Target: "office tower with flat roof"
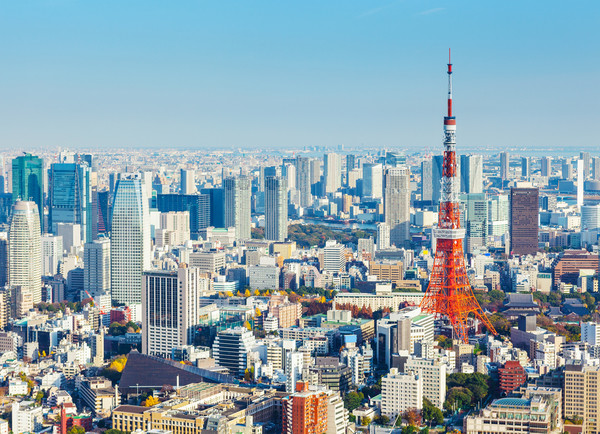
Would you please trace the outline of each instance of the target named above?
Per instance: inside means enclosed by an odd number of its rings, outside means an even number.
[[[486,246],[488,229],[488,202],[485,193],[474,193],[462,195],[461,200],[465,206],[464,226],[466,229],[466,249],[467,253],[472,254],[476,248],[482,247]]]
[[[435,155],[432,159],[432,201],[434,206],[438,206],[441,198],[441,188],[443,169],[443,155]]]
[[[130,305],[140,305],[142,292],[142,272],[150,268],[151,240],[147,192],[141,174],[122,174],[117,184],[112,216],[111,251],[111,294],[114,302]]]
[[[385,223],[390,227],[390,243],[398,247],[405,247],[410,241],[410,176],[409,169],[405,166],[399,166],[386,169],[384,185],[384,211]]]
[[[551,176],[552,168],[551,163],[552,165],[552,161],[551,157],[542,157],[541,160],[541,176],[547,177]]]
[[[530,167],[530,158],[528,157],[521,157],[521,174],[522,178],[528,179],[529,178],[531,174]]]
[[[26,153],[26,154],[15,158],[12,162],[12,189],[13,203],[19,200],[35,202],[38,208],[38,212],[40,224],[40,230],[43,223],[44,217],[44,204],[43,200],[44,196],[44,163],[42,158]]]
[[[584,180],[590,177],[590,153],[588,152],[580,152],[580,156],[579,159],[583,161],[584,176]]]
[[[42,299],[42,258],[41,237],[37,205],[32,201],[16,201],[13,206],[9,232],[9,285],[13,287],[20,286],[21,290],[30,294],[34,304],[40,303]]]
[[[0,232],[0,288],[2,288],[8,284],[9,266],[9,257],[8,248],[9,246],[8,233],[4,232]]]
[[[56,163],[51,165],[49,181],[50,190],[49,199],[50,210],[49,219],[49,226],[52,232],[56,234],[57,224],[62,223],[80,224],[81,238],[84,242],[92,242],[93,236],[92,188],[91,175],[91,168],[85,163]]]
[[[57,274],[59,265],[63,258],[63,241],[62,236],[55,236],[50,234],[46,234],[41,237],[42,253],[42,276],[53,276]]]
[[[197,190],[196,191],[195,178],[195,171],[186,169],[180,169],[180,194],[188,195],[195,194]]]
[[[378,163],[365,163],[363,166],[363,197],[374,199],[381,199],[383,196],[383,166]]]
[[[501,180],[505,180],[509,179],[510,169],[510,156],[508,152],[502,152],[500,155],[500,170]]]
[[[432,160],[424,160],[421,164],[421,190],[420,188],[421,196],[421,200],[425,202],[431,202],[433,199],[433,182],[432,173],[433,169]]]
[[[245,176],[229,177],[225,179],[223,183],[224,191],[224,219],[225,227],[235,227],[236,235],[236,239],[241,240],[247,240],[251,238],[251,187],[249,178]]]
[[[93,297],[110,294],[111,290],[111,243],[109,238],[101,238],[90,243],[86,243],[84,247],[84,291],[86,291]]]
[[[600,204],[586,204],[581,207],[581,230],[595,230],[600,229]]]
[[[569,180],[573,178],[573,165],[571,161],[567,159],[565,159],[564,161],[563,159],[562,170],[562,178],[568,180]]]
[[[296,187],[300,195],[300,205],[303,207],[310,207],[313,201],[311,191],[311,166],[309,158],[301,156],[296,156]]]
[[[199,301],[201,293],[200,270],[194,268],[190,268],[185,264],[181,264],[176,271],[145,271],[143,277],[142,316],[142,353],[167,358],[171,357],[172,348],[188,345],[193,345],[195,332],[199,319]]]
[[[356,160],[356,156],[353,154],[348,154],[345,159],[346,163],[345,171],[346,175],[346,186],[348,182],[348,176],[349,172],[353,170],[356,166],[357,161]]]
[[[324,167],[325,189],[325,194],[331,193],[335,193],[341,186],[341,155],[334,153],[326,153],[324,156]]]
[[[218,333],[213,346],[213,357],[218,365],[227,368],[232,375],[242,377],[249,366],[248,356],[255,345],[255,339],[253,333],[244,327],[236,327],[223,330]]]
[[[488,229],[487,231],[489,235],[502,236],[509,232],[509,195],[494,195],[489,198],[488,203]]]
[[[577,203],[579,210],[583,204],[584,192],[584,188],[585,172],[584,161],[578,158],[577,163],[577,193],[576,197]]]
[[[591,175],[594,180],[600,180],[600,157],[592,157],[591,162]]]
[[[460,182],[461,191],[465,193],[483,193],[483,159],[482,155],[476,155],[472,154],[470,155],[461,155],[460,162],[460,173],[461,177]]]
[[[173,212],[182,212],[187,211],[189,214],[189,229],[191,238],[195,240],[200,239],[202,231],[210,226],[223,227],[222,214],[218,215],[218,211],[223,209],[222,195],[219,201],[216,194],[222,193],[222,189],[203,189],[203,194],[192,194],[187,195],[179,194],[158,194],[156,200],[157,209],[162,213]],[[211,201],[211,194],[204,194],[208,190],[220,190],[215,193],[215,200]],[[212,224],[211,220],[211,216],[214,211],[215,215],[215,223],[221,223],[221,225]]]
[[[97,219],[98,223],[98,234],[106,234],[110,232],[110,212],[111,212],[109,191],[107,190],[97,192],[97,211],[98,215]]]
[[[390,226],[382,222],[377,224],[377,237],[376,242],[377,250],[388,249],[390,246]]]
[[[321,182],[321,178],[323,174],[323,163],[322,159],[318,158],[310,158],[310,180],[311,186]]]
[[[265,178],[265,237],[267,240],[280,241],[285,241],[288,234],[288,202],[287,185],[286,180],[280,177],[269,177]]]
[[[537,188],[511,188],[510,199],[510,242],[512,255],[520,255],[535,254],[538,250],[539,207],[539,192]]]

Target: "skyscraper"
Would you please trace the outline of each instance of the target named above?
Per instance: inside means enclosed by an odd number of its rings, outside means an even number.
[[[189,230],[192,239],[196,240],[201,237],[201,232],[209,226],[223,227],[223,208],[222,189],[203,189],[201,194],[191,194],[187,195],[181,194],[158,194],[156,200],[157,209],[162,213],[171,212],[178,212],[189,211]],[[213,224],[212,217],[213,213],[215,214]],[[209,194],[203,194],[208,191]]]
[[[551,157],[542,157],[541,160],[541,176],[547,177],[551,176],[551,164],[552,162]]]
[[[243,240],[251,238],[251,200],[250,180],[245,176],[229,177],[223,181],[224,191],[224,219],[225,227],[235,227],[236,233],[236,239]]]
[[[580,152],[580,160],[583,160],[584,178],[585,179],[587,179],[590,175],[590,153],[588,152]]]
[[[390,227],[390,243],[399,247],[404,247],[410,240],[410,177],[409,170],[406,166],[388,168],[385,175],[384,200],[384,209],[385,223]]]
[[[530,172],[530,161],[529,157],[521,157],[521,176],[526,179],[530,177],[531,173]]]
[[[326,153],[324,156],[324,164],[325,186],[325,193],[333,193],[337,191],[341,186],[341,158],[339,154],[333,153]]]
[[[439,205],[441,197],[441,188],[443,169],[443,155],[435,155],[432,159],[432,201],[435,206]]]
[[[296,187],[300,194],[300,205],[303,207],[308,207],[312,205],[311,182],[311,168],[310,159],[306,157],[298,156],[296,158]]]
[[[506,181],[509,177],[510,167],[510,156],[508,152],[502,152],[500,155],[500,171],[501,179]]]
[[[50,203],[49,226],[52,232],[56,233],[57,223],[72,223],[80,225],[81,233],[81,239],[85,242],[92,242],[93,223],[92,200],[91,169],[86,163],[53,163],[51,167],[49,182],[50,188]]]
[[[19,200],[35,202],[38,208],[38,212],[41,231],[43,224],[43,208],[44,178],[43,174],[44,168],[44,164],[42,158],[27,153],[12,160],[12,185],[13,203]]]
[[[511,250],[512,254],[519,255],[535,254],[538,249],[539,200],[539,192],[537,188],[511,188],[510,209],[510,236]]]
[[[374,199],[381,199],[383,196],[383,166],[378,163],[367,163],[363,165],[363,197]]]
[[[199,318],[199,301],[201,293],[200,270],[196,268],[190,268],[185,264],[181,264],[176,271],[145,271],[143,278],[142,316],[142,353],[162,357],[171,357],[171,350],[175,347],[193,344],[195,331]]]
[[[58,273],[59,264],[63,257],[63,241],[62,236],[55,236],[48,234],[46,234],[41,237],[42,253],[42,275],[47,276],[53,276]]]
[[[496,195],[489,198],[488,205],[488,235],[502,236],[508,233],[509,227],[509,204],[508,195]]]
[[[585,165],[585,161],[581,159],[578,159],[577,162],[577,205],[580,209],[583,204],[584,194],[584,181],[586,176]]]
[[[432,201],[433,197],[433,184],[432,173],[433,169],[432,160],[424,160],[421,164],[421,201]]]
[[[113,208],[111,242],[111,291],[113,301],[129,305],[141,305],[142,272],[150,267],[150,230],[147,191],[142,178],[140,174],[122,174],[117,184]]]
[[[482,155],[476,155],[472,154],[470,155],[461,155],[460,162],[460,166],[461,180],[460,184],[462,193],[483,193],[483,159]]]
[[[267,240],[282,241],[286,240],[288,233],[288,204],[287,185],[286,180],[280,177],[269,177],[265,178],[265,237]]]
[[[196,191],[196,187],[194,177],[195,172],[192,170],[180,169],[180,193],[186,195],[195,194],[197,190]]]
[[[388,249],[390,246],[390,229],[388,225],[382,222],[377,224],[377,238],[376,240],[377,250]]]
[[[88,292],[93,298],[105,294],[110,294],[111,286],[111,244],[109,238],[103,238],[90,243],[86,243],[84,247],[84,290]]]
[[[41,237],[37,205],[32,201],[18,201],[13,206],[9,234],[9,285],[13,287],[20,286],[22,291],[27,292],[31,295],[34,304],[40,303],[42,299],[42,260]]]
[[[600,180],[600,157],[592,157],[592,167],[591,165],[592,175],[594,180]]]
[[[348,183],[348,173],[356,167],[356,156],[352,154],[347,154],[346,157],[346,186]]]
[[[567,159],[565,159],[564,161],[563,159],[562,170],[562,178],[565,179],[569,180],[573,178],[573,165],[571,161]]]
[[[463,226],[466,228],[466,252],[472,254],[477,247],[482,247],[486,245],[488,225],[488,203],[485,193],[472,193],[463,195],[461,199],[465,204],[465,222]]]

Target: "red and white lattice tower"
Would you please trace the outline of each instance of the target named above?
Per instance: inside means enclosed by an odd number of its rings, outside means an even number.
[[[466,343],[468,342],[468,329],[467,320],[470,314],[482,321],[490,332],[496,334],[495,330],[475,298],[466,273],[463,245],[465,230],[461,227],[458,196],[460,188],[460,184],[457,172],[456,143],[455,139],[456,121],[452,111],[452,66],[449,55],[448,72],[448,112],[444,119],[444,150],[442,176],[441,196],[438,227],[434,233],[437,242],[435,258],[428,288],[426,293],[420,304],[421,309],[425,312],[434,314],[438,317],[443,316],[448,318],[454,330],[454,338]]]

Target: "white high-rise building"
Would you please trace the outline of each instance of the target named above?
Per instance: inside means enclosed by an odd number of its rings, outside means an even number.
[[[195,171],[193,170],[180,169],[180,194],[195,194],[197,191],[194,178]]]
[[[200,270],[196,268],[190,268],[185,264],[181,264],[177,271],[145,271],[143,277],[142,316],[142,353],[163,357],[171,357],[171,350],[175,347],[193,344],[195,328],[199,320],[199,300],[201,293],[201,286]]]
[[[377,250],[388,249],[390,246],[390,228],[388,224],[384,223],[378,223],[377,228],[377,241],[376,239]]]
[[[285,372],[286,374],[286,393],[292,393],[296,391],[296,382],[302,379],[302,377],[304,354],[297,352],[289,352],[286,356]]]
[[[580,210],[583,205],[584,191],[585,170],[584,163],[582,159],[578,159],[577,162],[577,205]]]
[[[496,195],[489,198],[488,203],[488,235],[501,236],[507,233],[509,228],[509,202],[508,195]]]
[[[483,156],[473,154],[471,155],[461,155],[460,161],[461,191],[465,193],[483,193]]]
[[[423,406],[423,383],[421,375],[417,374],[413,374],[399,373],[396,368],[392,368],[389,373],[382,378],[382,390],[381,411],[382,415],[386,415],[391,419],[411,409],[421,410]]]
[[[22,401],[12,403],[12,433],[30,433],[37,432],[42,429],[42,424],[44,420],[42,412],[42,406],[37,406],[34,401]]]
[[[592,322],[581,322],[581,341],[589,343],[591,345],[600,345],[600,324]]]
[[[311,161],[308,157],[296,156],[296,188],[300,195],[300,205],[303,207],[308,207],[312,205],[313,199],[311,192]]]
[[[423,396],[433,403],[432,404],[441,409],[445,401],[446,391],[446,369],[447,365],[439,360],[435,360],[423,358],[413,358],[407,360],[404,367],[405,373],[417,373],[422,377],[423,387]]]
[[[244,327],[236,327],[222,330],[218,333],[213,346],[213,356],[218,366],[227,367],[232,375],[243,376],[249,365],[248,355],[256,343],[253,333]]]
[[[18,201],[13,204],[9,233],[9,286],[20,286],[22,291],[30,292],[34,304],[40,303],[42,299],[42,254],[39,215],[36,203],[31,201]]]
[[[339,154],[333,153],[326,153],[324,156],[324,167],[325,189],[325,194],[336,192],[341,186],[341,158]]]
[[[88,292],[93,298],[107,294],[111,294],[111,243],[109,238],[103,238],[90,243],[86,243],[84,247],[84,290]]]
[[[267,177],[265,180],[265,237],[267,240],[280,241],[285,241],[288,235],[288,202],[287,185],[286,180],[280,177]]]
[[[344,271],[346,262],[345,257],[345,247],[334,240],[328,240],[323,250],[323,268],[324,270],[332,273],[337,272]]]
[[[390,243],[399,247],[404,247],[406,243],[410,241],[410,178],[409,169],[405,166],[388,168],[385,175],[384,200],[384,207],[385,223],[390,227]]]
[[[113,205],[111,243],[111,293],[114,301],[128,305],[141,305],[142,285],[142,273],[151,267],[150,257],[151,253],[148,201],[144,182],[140,174],[122,174],[118,182]]]
[[[155,231],[156,247],[162,247],[166,245],[173,246],[183,245],[187,241],[191,239],[190,228],[190,213],[187,211],[169,212],[164,212],[160,214],[160,228]]]
[[[236,233],[236,238],[240,240],[246,240],[251,238],[251,186],[250,181],[247,176],[240,176],[238,177],[228,177],[223,181],[224,191],[224,219],[225,227],[235,227]]]
[[[58,267],[63,255],[63,241],[62,236],[55,236],[50,234],[46,234],[41,237],[42,251],[42,275],[47,276],[53,276],[58,273]]]
[[[374,199],[381,199],[383,196],[383,165],[376,163],[367,163],[363,165],[363,189],[362,193],[363,197],[368,197]]]

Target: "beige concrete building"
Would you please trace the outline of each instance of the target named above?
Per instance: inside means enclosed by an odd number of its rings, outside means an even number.
[[[570,418],[578,416],[583,418],[583,428],[585,433],[600,433],[600,402],[598,398],[598,392],[600,389],[600,367],[596,366],[568,365],[565,368],[564,393],[564,414],[565,418]]]

